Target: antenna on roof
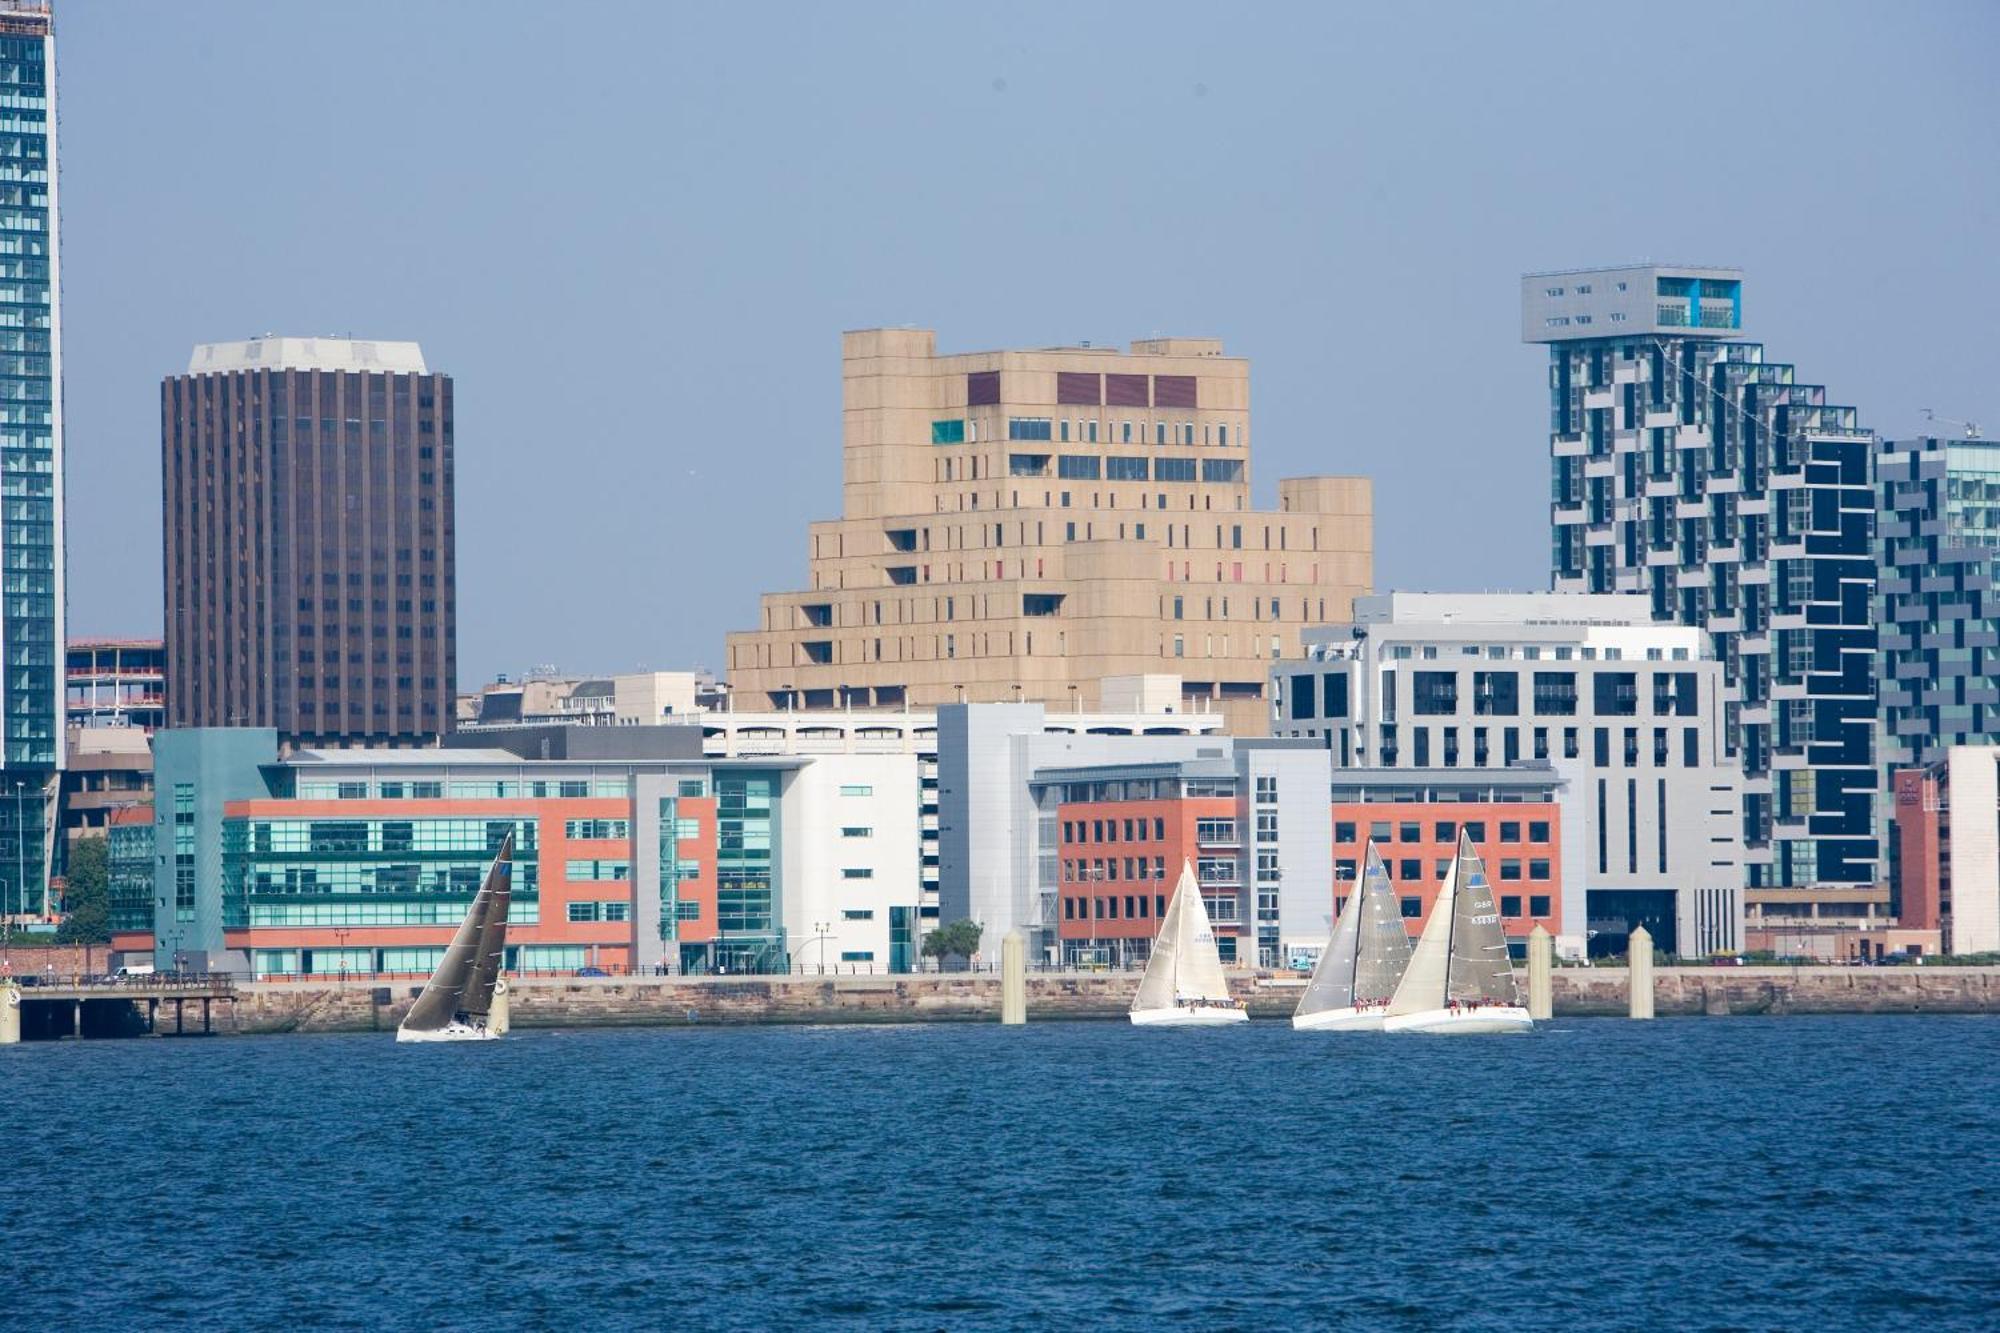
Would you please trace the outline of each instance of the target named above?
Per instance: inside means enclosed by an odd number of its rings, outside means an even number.
[[[1933,409],[1927,407],[1920,409],[1925,419],[1934,423],[1940,422],[1961,427],[1965,439],[1980,439],[1979,425],[1973,422],[1938,416]]]

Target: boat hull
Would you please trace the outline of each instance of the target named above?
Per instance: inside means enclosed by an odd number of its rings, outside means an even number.
[[[1292,1024],[1296,1030],[1311,1031],[1380,1032],[1384,1028],[1385,1010],[1380,1007],[1364,1009],[1346,1007],[1320,1011],[1309,1015],[1293,1015]]]
[[[1473,1009],[1436,1009],[1389,1017],[1384,1020],[1382,1030],[1391,1033],[1415,1033],[1427,1035],[1498,1035],[1530,1032],[1534,1026],[1527,1010],[1519,1006],[1487,1006]]]
[[[1129,1015],[1132,1024],[1140,1026],[1185,1027],[1206,1027],[1230,1025],[1249,1021],[1247,1012],[1240,1007],[1196,1005],[1191,1006],[1131,1011]]]
[[[399,1027],[396,1036],[397,1042],[434,1042],[495,1040],[500,1034],[483,1025],[476,1026],[454,1021],[442,1029],[430,1030],[416,1030]]]

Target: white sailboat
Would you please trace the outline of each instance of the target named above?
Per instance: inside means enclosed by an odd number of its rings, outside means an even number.
[[[1211,924],[1191,867],[1185,861],[1129,1013],[1132,1024],[1146,1026],[1216,1026],[1248,1021],[1242,1004],[1230,996]]]
[[[1382,1031],[1389,1003],[1409,963],[1411,948],[1398,900],[1373,840],[1367,844],[1362,880],[1346,900],[1326,949],[1321,955],[1291,1021],[1298,1030]]]
[[[397,1042],[426,1042],[494,1039],[503,1034],[505,981],[500,977],[511,896],[511,856],[513,837],[511,831],[503,840],[489,871],[432,977],[399,1026]]]
[[[1530,1032],[1534,1024],[1521,1001],[1499,914],[1480,859],[1462,833],[1458,850],[1406,970],[1390,1002],[1382,1030],[1442,1035]]]

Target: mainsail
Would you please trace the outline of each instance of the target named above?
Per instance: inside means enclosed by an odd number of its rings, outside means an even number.
[[[1138,1011],[1171,1008],[1177,999],[1203,999],[1226,1003],[1230,997],[1213,931],[1191,868],[1185,863],[1156,938],[1131,1009]]]
[[[1184,864],[1183,876],[1175,895],[1184,899],[1178,949],[1180,961],[1177,979],[1177,993],[1182,998],[1228,1003],[1231,999],[1214,932],[1191,869]]]
[[[1401,910],[1400,899],[1390,883],[1386,869],[1371,843],[1368,849],[1368,871],[1363,884],[1363,897],[1353,989],[1356,1003],[1374,1003],[1388,1000],[1395,993],[1411,959],[1411,943]]]
[[[487,1014],[504,951],[506,921],[510,903],[512,832],[504,838],[493,864],[434,973],[404,1019],[400,1027],[415,1032],[440,1031],[455,1021]]]
[[[1459,886],[1453,905],[1453,922],[1446,1000],[1519,1005],[1520,997],[1499,914],[1481,859],[1462,835],[1458,856]]]
[[[1358,884],[1345,901],[1328,944],[1321,954],[1296,1011],[1296,1016],[1304,1016],[1329,1010],[1352,1007],[1364,893],[1363,887]],[[1367,848],[1368,864],[1365,874],[1371,876],[1376,872],[1378,859],[1372,841]]]

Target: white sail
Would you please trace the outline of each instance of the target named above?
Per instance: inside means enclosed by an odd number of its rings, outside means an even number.
[[[1178,941],[1181,936],[1181,903],[1183,893],[1191,890],[1191,877],[1184,875],[1177,884],[1152,946],[1152,950],[1131,1008],[1132,1012],[1169,1008],[1172,1004],[1176,991]]]
[[[1367,846],[1363,881],[1356,884],[1344,903],[1328,944],[1321,954],[1295,1013],[1296,1017],[1351,1007],[1355,1003],[1354,984],[1359,952],[1361,922],[1368,883],[1380,868],[1379,856],[1372,841]]]
[[[1450,864],[1429,918],[1388,1007],[1387,1014],[1391,1017],[1441,1008],[1445,1003],[1450,964],[1451,940],[1459,863],[1455,857]]]
[[[1180,962],[1176,979],[1176,995],[1182,999],[1227,1003],[1231,999],[1214,932],[1202,896],[1189,868],[1184,865],[1183,878],[1176,895],[1184,897],[1178,950]]]

